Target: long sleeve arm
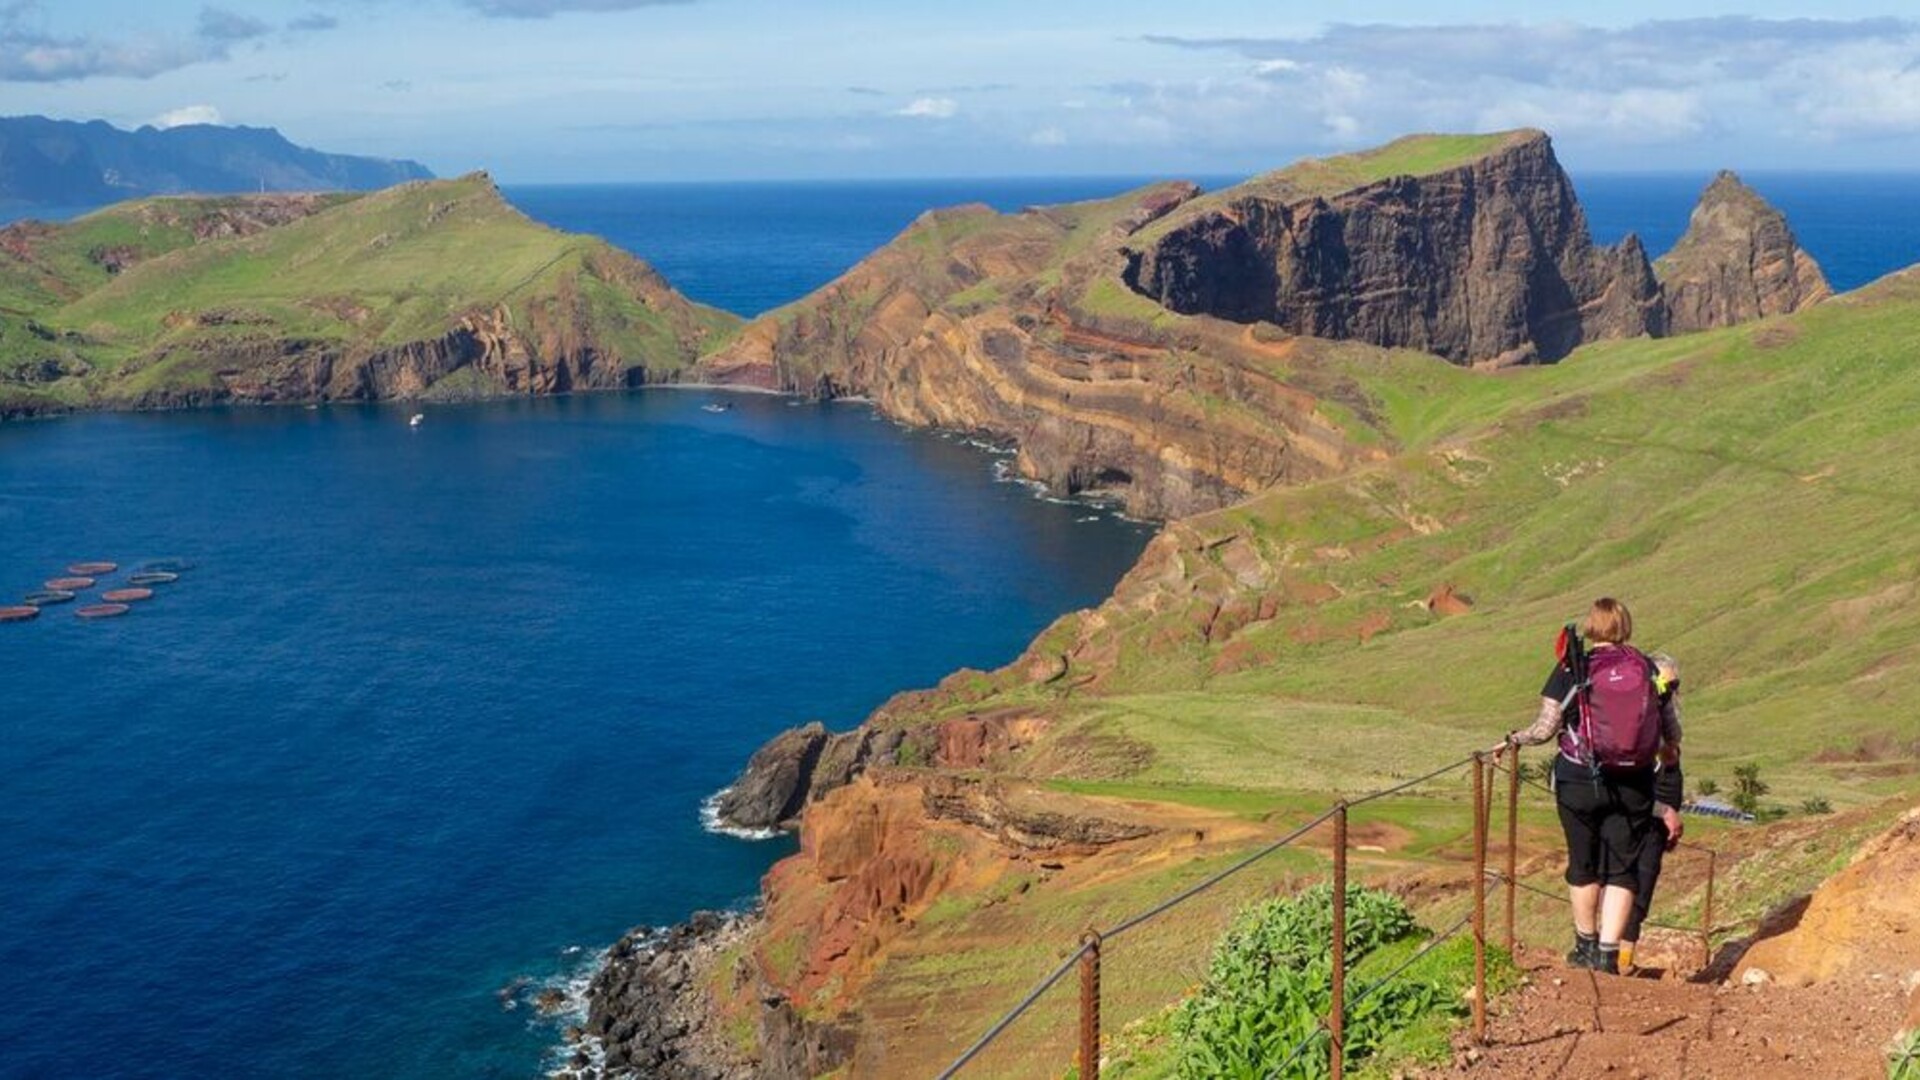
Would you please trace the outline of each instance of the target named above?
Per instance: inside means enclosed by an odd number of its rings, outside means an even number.
[[[1668,696],[1662,704],[1662,741],[1669,746],[1677,748],[1681,745],[1683,733],[1678,693]]]
[[[1548,697],[1542,697],[1539,711],[1530,727],[1511,733],[1508,741],[1515,745],[1538,745],[1554,739],[1560,734],[1563,724],[1563,714],[1561,702]]]

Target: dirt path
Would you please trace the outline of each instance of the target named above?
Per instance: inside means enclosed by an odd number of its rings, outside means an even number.
[[[1461,1045],[1454,1066],[1427,1076],[1522,1077],[1537,1080],[1794,1080],[1879,1080],[1887,1075],[1883,1050],[1905,1013],[1905,995],[1897,983],[1885,980],[1838,981],[1817,987],[1743,986],[1642,977],[1616,977],[1568,970],[1557,956],[1529,950],[1520,958],[1528,983],[1499,1007],[1489,1024],[1489,1046],[1477,1051]]]

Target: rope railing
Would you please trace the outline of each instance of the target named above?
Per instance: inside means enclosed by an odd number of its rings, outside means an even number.
[[[1330,822],[1334,825],[1332,999],[1328,1011],[1267,1076],[1271,1080],[1280,1076],[1323,1038],[1330,1038],[1327,1065],[1332,1080],[1342,1080],[1344,1069],[1344,1028],[1346,1012],[1402,975],[1439,945],[1471,929],[1475,948],[1472,1036],[1476,1043],[1485,1043],[1487,918],[1488,897],[1493,888],[1505,886],[1505,945],[1510,953],[1517,948],[1516,906],[1519,891],[1563,903],[1567,899],[1521,880],[1517,870],[1519,790],[1523,784],[1551,793],[1551,788],[1521,774],[1518,747],[1495,753],[1477,752],[1423,774],[1337,803],[1217,872],[1103,931],[1089,930],[1081,943],[937,1077],[949,1080],[974,1061],[1078,966],[1081,972],[1078,1080],[1098,1080],[1100,1065],[1100,973],[1102,947],[1210,891]],[[1471,768],[1474,877],[1479,880],[1471,911],[1383,976],[1349,998],[1345,991],[1346,961],[1345,907],[1348,861],[1348,816],[1353,809],[1411,790],[1464,768]],[[1708,861],[1701,926],[1681,927],[1649,920],[1645,925],[1695,933],[1711,958],[1714,876],[1719,852],[1690,841],[1682,846],[1705,853]],[[1506,774],[1505,868],[1487,866],[1489,838],[1496,804],[1493,777]]]
[[[1087,940],[1056,967],[938,1076],[937,1080],[949,1080],[970,1064],[1091,952],[1097,953],[1100,944],[1121,937],[1216,887],[1295,842],[1336,817],[1342,818],[1342,841],[1336,852],[1344,878],[1345,853],[1344,818],[1349,809],[1402,793],[1469,766],[1482,766],[1484,755],[1469,755],[1426,773],[1338,803],[1229,866],[1141,912],[1119,922],[1106,932],[1090,932]],[[1082,1080],[1092,1080],[1098,1067],[1082,1064]],[[1458,926],[1447,935],[1459,933]]]

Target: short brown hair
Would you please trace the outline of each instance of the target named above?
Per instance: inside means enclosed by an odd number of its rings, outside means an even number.
[[[1633,626],[1631,614],[1624,603],[1611,597],[1602,597],[1594,602],[1584,621],[1583,634],[1590,642],[1625,644],[1632,638]]]

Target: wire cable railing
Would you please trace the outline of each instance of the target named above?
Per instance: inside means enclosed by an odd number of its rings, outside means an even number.
[[[1102,931],[1088,930],[1080,944],[943,1071],[937,1080],[950,1080],[975,1061],[1077,967],[1081,974],[1077,1060],[1079,1080],[1098,1080],[1101,1058],[1101,1010],[1100,971],[1103,946],[1135,931],[1216,888],[1331,822],[1333,826],[1333,873],[1332,998],[1327,1012],[1267,1075],[1268,1080],[1280,1078],[1319,1042],[1329,1041],[1326,1073],[1334,1080],[1342,1080],[1345,1064],[1344,1026],[1347,1012],[1403,975],[1437,947],[1471,929],[1475,963],[1471,1024],[1473,1041],[1485,1044],[1489,896],[1495,889],[1504,889],[1504,944],[1510,954],[1517,948],[1516,909],[1519,894],[1565,903],[1566,897],[1521,881],[1517,870],[1519,793],[1523,784],[1552,794],[1552,788],[1522,774],[1517,747],[1495,753],[1477,752],[1407,780],[1336,803],[1224,868]],[[1380,978],[1350,997],[1345,991],[1347,973],[1345,911],[1349,856],[1348,819],[1352,810],[1417,788],[1463,769],[1469,769],[1472,781],[1474,888],[1472,909]],[[1710,959],[1713,932],[1714,876],[1718,852],[1690,841],[1683,846],[1705,853],[1708,860],[1701,925],[1695,929],[1647,920],[1646,925],[1696,934]],[[1495,776],[1506,774],[1504,868],[1488,867],[1489,835],[1495,814]]]

